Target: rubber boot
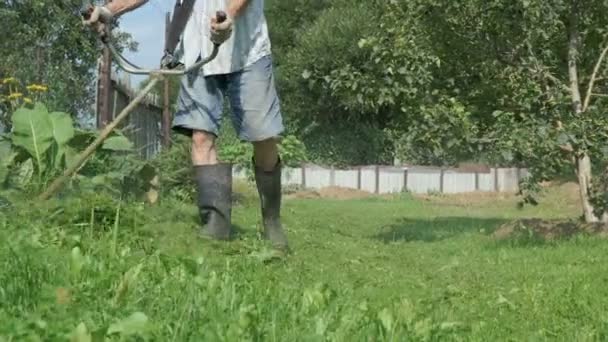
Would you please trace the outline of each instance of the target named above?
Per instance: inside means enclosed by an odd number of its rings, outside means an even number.
[[[232,232],[231,223],[232,201],[232,165],[228,163],[222,164],[195,166],[195,172],[198,194],[198,203],[200,218],[202,223],[201,232],[201,237],[216,240],[226,240],[230,239]]]
[[[260,198],[264,230],[263,235],[264,238],[270,240],[274,247],[278,249],[285,250],[289,250],[288,242],[281,223],[280,215],[282,195],[281,190],[281,175],[282,167],[280,159],[272,172],[267,172],[255,165],[255,161],[252,160],[257,188]]]

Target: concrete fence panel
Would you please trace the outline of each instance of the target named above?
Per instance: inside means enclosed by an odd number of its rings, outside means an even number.
[[[305,171],[305,178],[306,182],[305,187],[310,188],[317,189],[329,186],[331,177],[330,170],[321,167],[315,166],[306,166]]]
[[[519,187],[519,181],[529,175],[528,170],[513,168],[493,168],[488,172],[470,171],[421,167],[406,168],[402,167],[393,167],[365,166],[343,170],[323,167],[315,165],[306,165],[301,168],[283,168],[282,181],[284,185],[299,185],[305,188],[316,189],[332,186],[354,189],[360,189],[368,192],[381,194],[396,193],[406,190],[421,194],[432,192],[440,192],[448,194],[478,192],[516,192]],[[234,178],[246,178],[246,171],[236,168],[233,174]]]
[[[407,179],[407,189],[411,192],[416,193],[420,193],[437,192],[441,191],[441,170],[423,169],[409,169]]]
[[[300,185],[303,183],[302,172],[302,168],[284,168],[282,174],[282,183],[285,185]]]
[[[515,168],[509,168],[507,169],[497,169],[497,191],[502,192],[517,192],[519,187],[519,180],[520,176],[519,173],[519,169]]]
[[[379,171],[379,193],[394,193],[403,192],[405,184],[404,182],[406,177],[404,168],[380,168]]]
[[[366,191],[373,193],[376,191],[376,167],[374,166],[371,166],[367,167],[362,167],[361,170],[361,185],[360,189]]]
[[[359,170],[334,170],[334,186],[342,187],[346,188],[357,189],[359,182]]]
[[[462,173],[445,170],[443,177],[443,193],[463,193],[475,191],[477,190],[476,173]]]
[[[478,173],[478,191],[485,192],[493,192],[496,190],[495,187],[495,169],[490,169],[492,170],[488,173]]]

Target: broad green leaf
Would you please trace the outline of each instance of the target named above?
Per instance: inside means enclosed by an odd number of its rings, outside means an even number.
[[[50,114],[53,130],[53,135],[57,144],[61,147],[69,142],[74,136],[75,132],[72,119],[69,114],[60,112],[54,112]]]
[[[129,151],[133,150],[133,143],[128,140],[125,136],[118,135],[118,136],[109,137],[104,143],[102,148],[107,150],[116,151]]]
[[[32,159],[31,158],[21,164],[17,174],[16,181],[17,185],[22,188],[27,186],[31,181],[34,172],[34,168]]]
[[[120,334],[124,336],[134,335],[138,334],[142,334],[146,332],[149,326],[148,323],[148,317],[144,313],[140,312],[136,312],[124,319],[111,325],[110,326],[107,331],[107,334]]]
[[[67,143],[74,137],[75,131],[73,125],[73,121],[69,114],[60,112],[52,112],[50,115],[53,126],[53,134],[55,141],[52,149],[53,153],[52,157],[54,162],[53,163],[54,167],[58,169],[63,167],[62,163],[66,150]]]
[[[56,143],[58,142],[53,142],[51,149],[49,150],[53,159],[53,161],[52,165],[55,169],[59,170],[63,168],[63,164],[65,153],[65,146],[60,146]]]
[[[96,136],[96,132],[76,129],[73,138],[69,141],[69,145],[73,148],[78,151],[82,151],[95,140]]]
[[[38,102],[33,109],[22,107],[15,112],[12,117],[13,129],[13,133],[12,140],[14,145],[24,148],[36,162],[41,172],[46,168],[46,160],[44,160],[44,154],[51,146],[53,142],[53,134],[52,121],[45,106]]]

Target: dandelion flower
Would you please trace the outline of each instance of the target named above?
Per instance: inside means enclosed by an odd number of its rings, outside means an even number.
[[[3,84],[16,83],[16,79],[13,77],[8,77],[10,78],[6,78],[3,80]]]
[[[21,93],[17,92],[15,93],[11,93],[8,98],[10,99],[8,100],[12,100],[17,99],[22,97],[24,95]]]
[[[23,101],[28,104],[32,104],[33,102],[31,98],[25,97],[24,96]]]
[[[48,89],[49,88],[45,85],[39,84],[32,84],[26,87],[30,92],[46,92]]]

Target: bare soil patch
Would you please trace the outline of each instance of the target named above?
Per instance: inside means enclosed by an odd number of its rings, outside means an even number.
[[[286,198],[293,199],[314,199],[319,198],[338,199],[342,200],[359,199],[375,196],[375,194],[361,190],[339,187],[333,187],[327,187],[316,190],[308,190],[300,191],[287,195],[286,194]]]
[[[546,241],[552,241],[572,237],[579,234],[593,235],[608,239],[608,225],[601,223],[594,223],[590,224],[574,220],[553,220],[531,219],[522,219],[504,224],[491,235],[496,240],[505,240],[523,237],[531,237]]]
[[[521,200],[517,193],[501,192],[472,192],[468,193],[446,194],[414,194],[415,198],[438,205],[462,207],[468,207],[483,206],[492,203],[511,203],[515,204]],[[563,183],[546,183],[542,184],[544,193],[539,196],[540,203],[544,203],[549,200],[554,201],[558,201],[560,206],[566,208],[575,210],[580,207],[580,198],[578,184],[570,182]]]
[[[459,206],[464,207],[490,203],[491,202],[501,202],[510,201],[515,202],[517,198],[516,194],[511,193],[479,192],[473,192],[471,193],[445,194],[434,195],[420,194],[413,195],[414,197],[424,201],[431,202],[434,204],[440,205]]]

